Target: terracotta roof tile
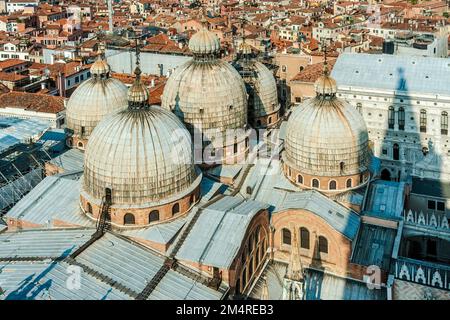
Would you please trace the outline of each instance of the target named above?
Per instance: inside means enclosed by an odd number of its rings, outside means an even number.
[[[64,98],[60,97],[41,94],[21,92],[9,92],[1,95],[0,104],[0,108],[11,107],[20,108],[33,111],[39,112],[52,113],[56,113],[60,112],[64,110]]]

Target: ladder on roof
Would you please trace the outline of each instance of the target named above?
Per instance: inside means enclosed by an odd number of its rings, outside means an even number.
[[[102,237],[106,232],[106,231],[111,230],[111,225],[110,221],[111,213],[111,206],[112,202],[111,197],[111,190],[107,188],[104,196],[102,200],[101,211],[96,227],[96,231],[92,234],[91,238],[70,255],[70,259],[74,259],[91,245],[96,241]]]

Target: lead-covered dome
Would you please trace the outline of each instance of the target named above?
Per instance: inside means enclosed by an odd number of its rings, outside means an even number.
[[[243,41],[239,48],[239,58],[232,63],[245,82],[248,95],[248,113],[249,117],[248,121],[256,128],[269,126],[274,124],[278,121],[280,106],[278,102],[277,87],[273,73],[262,63],[256,60],[253,56],[251,47]]]
[[[66,126],[72,136],[76,145],[76,141],[82,141],[79,147],[84,147],[85,143],[98,123],[107,115],[124,109],[127,105],[127,87],[117,79],[110,77],[110,67],[100,54],[98,59],[90,68],[91,78],[83,82],[71,95],[67,103],[66,114],[67,122]]]
[[[203,28],[193,35],[190,40],[188,45],[190,50],[193,54],[214,54],[220,50],[220,41],[218,37],[213,33],[209,31],[205,28]]]
[[[194,59],[187,62],[177,68],[167,80],[162,97],[162,107],[175,113],[185,124],[192,135],[197,132],[206,133],[206,130],[213,129],[218,131],[218,135],[224,137],[220,147],[226,147],[226,136],[232,129],[245,129],[247,124],[247,96],[245,86],[238,72],[228,63],[217,58],[211,43],[219,42],[210,40],[217,38],[213,33],[203,28],[197,38],[195,34],[191,40],[196,48],[208,48],[203,50],[193,51]],[[238,140],[238,144],[247,138],[241,133],[233,138],[228,141]],[[242,150],[238,145],[238,152]]]
[[[367,177],[370,158],[368,144],[369,140],[365,121],[358,111],[345,101],[336,98],[336,82],[326,73],[315,82],[316,91],[316,97],[305,101],[293,111],[288,121],[285,143],[285,151],[283,157],[287,176],[296,183],[306,186],[326,190],[341,190],[355,187],[366,181]]]
[[[119,224],[129,224],[133,220],[137,224],[145,224],[170,218],[180,212],[185,212],[198,196],[198,188],[202,175],[196,170],[193,159],[191,136],[181,122],[173,113],[158,106],[148,106],[148,90],[140,81],[139,74],[130,90],[128,108],[103,119],[93,131],[86,149],[82,192],[85,208],[92,208],[93,204],[100,206],[106,188],[111,189],[112,207],[117,213],[111,219]],[[133,215],[133,219],[126,219],[125,214]],[[168,204],[174,208],[167,208]]]

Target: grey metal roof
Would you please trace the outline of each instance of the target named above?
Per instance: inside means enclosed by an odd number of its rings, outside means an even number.
[[[340,277],[339,276],[308,268],[306,270],[304,290],[304,300],[386,300],[387,295],[386,288],[383,287],[378,290],[370,290],[365,283],[353,279]],[[252,290],[250,296],[255,299],[260,299],[265,277],[270,300],[281,300],[283,295],[283,280],[287,271],[287,264],[275,260],[273,263],[269,263],[265,268]]]
[[[49,121],[38,119],[23,119],[11,117],[0,117],[0,153],[19,143],[23,143],[27,142],[30,138],[37,138],[48,129],[51,125]]]
[[[361,230],[352,257],[352,262],[361,265],[369,266],[370,265],[374,265],[378,266],[384,270],[389,271],[390,261],[397,231],[397,230],[369,224],[362,224]]]
[[[360,225],[360,217],[353,211],[331,200],[319,192],[313,190],[305,191],[294,193],[287,193],[281,205],[274,210],[278,212],[290,209],[305,209],[317,215],[325,220],[333,228],[351,240],[355,239]]]
[[[268,205],[258,202],[250,200],[244,201],[242,198],[226,196],[212,205],[202,211],[197,221],[179,251],[176,257],[181,260],[198,262],[204,265],[215,266],[221,268],[226,268],[230,266],[238,251],[244,235],[250,222],[257,212],[268,208]]]
[[[59,167],[67,171],[76,171],[83,170],[84,164],[84,153],[78,149],[73,148],[66,151],[65,152],[49,161],[50,163]]]
[[[121,234],[129,237],[142,239],[147,240],[158,243],[165,244],[169,243],[181,229],[190,215],[192,214],[190,213],[182,218],[178,218],[172,221],[151,226],[144,228],[135,229],[129,230],[124,230]]]
[[[162,280],[159,283],[149,297],[148,300],[219,300],[223,294],[210,288],[172,270],[169,270]]]
[[[369,289],[366,283],[348,278],[344,278],[334,275],[311,269],[307,269],[307,272],[305,286],[305,299],[308,300],[387,300],[387,291],[385,287],[381,287],[380,289]]]
[[[112,279],[138,293],[142,291],[148,282],[157,272],[162,266],[164,262],[163,257],[130,241],[118,237],[112,234],[108,233],[95,242],[79,255],[75,260]]]
[[[208,201],[213,197],[219,193],[222,193],[229,187],[219,182],[217,182],[207,178],[208,177],[203,177],[200,187],[201,195],[201,199],[200,201],[204,203]]]
[[[380,89],[406,93],[410,92],[417,93],[425,93],[450,96],[450,59],[429,57],[388,55],[384,54],[360,54],[344,53],[339,56],[333,68],[331,75],[336,81],[339,89],[344,86],[347,87]]]
[[[0,262],[0,286],[6,292],[0,298],[6,300],[118,300],[129,299],[131,297],[92,276],[84,272],[81,272],[81,284],[79,289],[70,289],[67,285],[67,280],[70,275],[67,263],[59,262]]]
[[[71,176],[58,175],[47,177],[33,189],[12,208],[6,215],[6,217],[19,219],[41,225],[48,224],[55,220],[63,221],[71,224],[83,226],[92,226],[94,223],[81,213],[79,206],[79,194],[80,184],[79,180],[73,180]]]
[[[74,251],[85,242],[89,239],[93,232],[93,229],[65,229],[35,230],[31,229],[17,232],[5,232],[0,234],[0,258],[31,257],[35,257],[56,258]]]
[[[450,182],[443,182],[438,180],[428,179],[423,179],[416,177],[412,177],[412,193],[440,198],[450,198]]]
[[[385,218],[400,218],[404,208],[404,196],[405,182],[399,182],[380,180],[376,180],[370,184],[367,196],[367,202],[364,210],[366,214],[373,215]]]

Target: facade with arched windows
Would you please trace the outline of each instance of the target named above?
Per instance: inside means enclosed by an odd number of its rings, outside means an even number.
[[[345,276],[353,272],[349,266],[350,257],[352,250],[352,243],[357,235],[348,236],[341,230],[337,230],[335,226],[329,221],[315,212],[305,209],[294,208],[282,210],[273,214],[271,224],[274,230],[272,234],[272,243],[274,251],[274,259],[289,263],[293,243],[292,236],[295,229],[300,238],[296,240],[303,268],[311,266],[320,267],[328,271]],[[361,276],[358,272],[352,275],[358,278]],[[353,213],[352,219],[358,219],[357,215]]]
[[[412,174],[432,178],[437,178],[450,181],[450,165],[442,165],[441,162],[450,163],[450,137],[448,129],[448,115],[450,111],[450,90],[441,84],[449,80],[429,79],[415,75],[422,74],[438,74],[444,76],[443,70],[448,70],[446,59],[435,59],[432,67],[426,57],[407,57],[379,55],[356,55],[344,54],[339,57],[333,70],[332,74],[338,82],[338,97],[346,100],[361,113],[366,123],[374,155],[381,159],[382,166],[390,171],[392,179],[404,181]],[[391,72],[394,70],[402,70],[404,77],[403,81],[404,87],[400,89],[396,86],[401,82],[398,74]],[[422,151],[423,147],[429,149],[431,142],[433,151],[425,155]],[[395,143],[399,145],[398,152],[393,150]],[[367,77],[367,74],[374,74],[377,76]],[[384,77],[382,81],[377,77]],[[382,63],[389,60],[389,63]]]

